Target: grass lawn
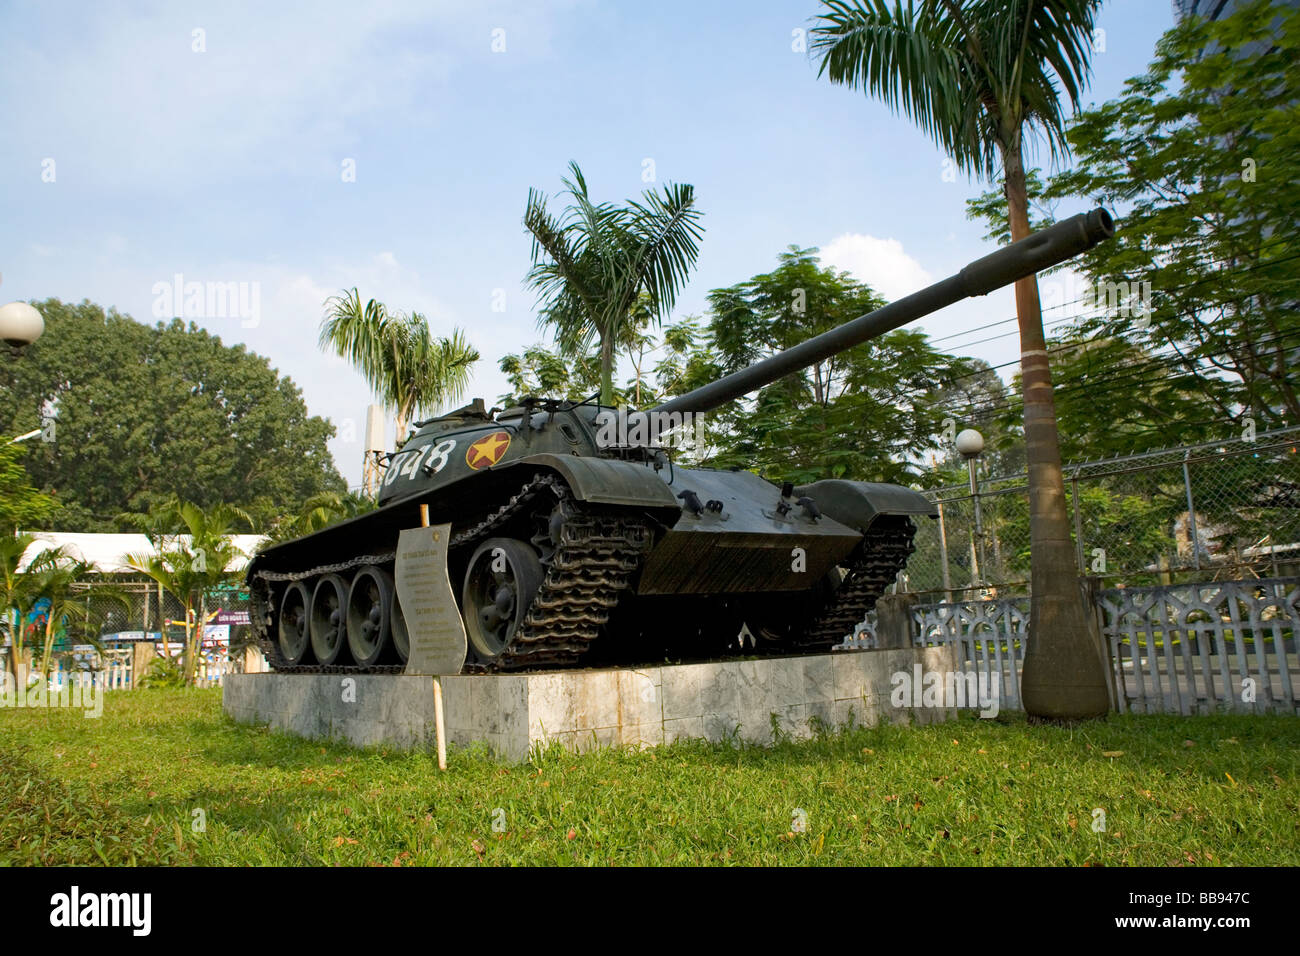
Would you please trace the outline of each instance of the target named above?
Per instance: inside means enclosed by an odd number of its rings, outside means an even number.
[[[446,775],[428,753],[385,752],[303,740],[227,721],[216,690],[111,692],[101,719],[86,719],[76,710],[0,710],[0,864],[572,864],[942,864],[1153,865],[1300,864],[1300,720],[1284,716],[1125,716],[1071,730],[1030,726],[1018,715],[912,728],[886,726],[760,749],[692,742],[641,752],[609,751],[577,756],[553,749],[522,765],[504,765],[482,752],[453,751]],[[1094,807],[1105,810],[1105,832],[1093,832]],[[806,826],[791,832],[796,809],[803,811]]]

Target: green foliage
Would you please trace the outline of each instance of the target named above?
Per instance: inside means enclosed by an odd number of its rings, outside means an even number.
[[[184,534],[164,535],[157,544],[157,552],[127,555],[127,564],[147,576],[176,598],[185,608],[184,674],[186,682],[192,682],[197,671],[200,631],[194,620],[204,618],[206,594],[220,585],[235,582],[239,575],[228,570],[239,554],[232,541],[236,523],[249,521],[249,515],[228,506],[219,505],[205,511],[190,502],[175,500],[160,507],[161,514],[155,515],[151,522],[154,527],[184,527]]]
[[[538,342],[519,353],[509,353],[500,360],[499,368],[506,376],[512,390],[509,394],[500,397],[499,402],[503,407],[507,407],[526,397],[546,397],[582,400],[600,391],[600,354],[581,354],[566,358]]]
[[[1172,364],[1155,357],[1143,344],[1119,337],[1071,332],[1065,338],[1048,340],[1053,356],[1053,378],[1062,458],[1067,461],[1082,461],[1128,454],[1211,438],[1213,434],[1204,421],[1203,387],[1195,385]],[[995,430],[1011,437],[1023,431],[1023,404],[1012,401],[995,411]],[[1013,392],[1020,393],[1020,375],[1015,375]]]
[[[1162,38],[1148,72],[1127,82],[1124,95],[1082,115],[1070,128],[1069,139],[1078,159],[1076,168],[1051,179],[1046,197],[1083,197],[1115,206],[1121,214],[1116,238],[1084,256],[1085,269],[1096,282],[1150,282],[1154,311],[1147,322],[1123,309],[1108,309],[1078,324],[1081,334],[1127,338],[1178,373],[1180,388],[1199,397],[1202,408],[1197,425],[1221,433],[1227,421],[1252,416],[1262,429],[1300,420],[1300,393],[1293,372],[1300,331],[1296,261],[1300,256],[1300,181],[1294,174],[1295,157],[1300,151],[1300,104],[1294,85],[1294,64],[1300,57],[1300,10],[1259,0],[1220,22],[1187,19]],[[1125,378],[1133,392],[1147,388],[1149,364]],[[1205,433],[1187,422],[1178,438],[1192,441]]]
[[[146,512],[155,504],[177,494],[204,507],[230,502],[267,518],[322,490],[344,490],[325,443],[334,431],[328,421],[309,415],[296,386],[243,346],[224,346],[219,338],[178,320],[150,327],[87,302],[73,306],[53,299],[37,304],[46,321],[46,333],[17,361],[0,363],[0,390],[7,398],[0,410],[0,433],[12,436],[45,426],[55,440],[28,444],[26,466],[34,487],[57,495],[60,507],[36,527],[106,532],[125,530],[119,512]]]
[[[9,710],[0,723],[0,864],[43,865],[95,862],[97,847],[111,863],[227,865],[1067,865],[1072,866],[1297,865],[1300,851],[1292,835],[1300,792],[1300,722],[1286,715],[1120,715],[1072,730],[1030,725],[1019,714],[911,727],[837,728],[815,740],[761,747],[688,741],[648,750],[543,751],[531,762],[504,764],[479,749],[450,749],[448,773],[438,773],[434,753],[354,748],[338,741],[314,741],[236,724],[221,713],[221,690],[112,692],[101,719],[88,722],[77,710]],[[194,808],[207,809],[207,832],[190,831]],[[795,807],[806,812],[807,832],[790,832]],[[1092,832],[1092,810],[1106,810],[1106,831]],[[148,807],[148,813],[118,814],[113,807]]]
[[[363,305],[355,287],[329,299],[319,335],[319,346],[351,361],[382,402],[396,412],[398,441],[404,440],[406,427],[419,412],[436,410],[442,403],[460,398],[467,387],[472,366],[481,356],[467,341],[462,330],[454,328],[450,337],[433,337],[426,318],[419,313],[391,313],[384,304],[372,299]]]
[[[625,324],[637,309],[647,313],[656,324],[668,315],[698,256],[701,211],[696,207],[692,185],[665,184],[662,195],[647,189],[640,202],[628,201],[622,205],[592,202],[582,172],[575,161],[568,165],[573,178],[561,180],[572,202],[558,218],[548,210],[546,194],[530,189],[523,223],[532,237],[532,265],[526,283],[539,292],[539,322],[553,327],[560,352],[564,357],[584,356],[598,343],[602,404],[614,404],[615,398],[612,378],[617,348],[626,342]]]
[[[44,626],[36,629],[32,635],[33,652],[41,654],[40,672],[48,677],[54,647],[60,640],[99,647],[99,617],[73,589],[74,585],[85,580],[95,569],[87,562],[66,557],[59,548],[42,555],[34,570],[29,571],[30,585],[38,601],[44,601],[45,615]],[[108,599],[118,601],[125,610],[129,610],[129,603],[123,595],[110,587],[100,587],[96,593],[97,600]]]
[[[7,444],[4,438],[0,436],[0,535],[8,535],[20,528],[42,528],[58,507],[53,497],[34,488],[20,459],[25,450],[21,445]]]
[[[1064,146],[1061,94],[1076,108],[1090,73],[1088,58],[1098,0],[972,0],[890,5],[889,0],[823,0],[825,9],[814,32],[814,51],[821,55],[819,74],[875,97],[916,124],[963,169],[991,179],[1009,151],[1019,153],[1024,129],[1039,132],[1055,158]]]
[[[175,658],[167,657],[155,657],[150,661],[147,672],[137,683],[137,688],[148,689],[176,689],[186,687],[187,683],[185,672]]]
[[[909,483],[923,470],[924,453],[935,448],[949,411],[935,404],[937,391],[952,374],[970,370],[966,362],[933,350],[922,333],[898,330],[829,358],[762,389],[753,399],[738,400],[706,416],[715,448],[709,464],[757,469],[771,478],[801,482],[830,477]],[[694,388],[884,305],[873,290],[844,273],[821,267],[816,250],[792,247],[780,256],[777,269],[734,286],[711,291],[707,333],[692,322],[670,329],[668,353],[659,370],[665,391]]]
[[[344,495],[333,492],[324,492],[307,499],[297,513],[283,516],[273,524],[259,550],[278,543],[316,532],[336,523],[368,513],[377,507],[375,500],[358,493],[350,492]]]
[[[1122,212],[1116,237],[1086,253],[1080,263],[1092,283],[1150,284],[1152,315],[1137,314],[1135,302],[1087,290],[1076,310],[1085,314],[1054,348],[1052,360],[1065,457],[1102,457],[1160,444],[1195,443],[1240,430],[1229,423],[1250,416],[1260,429],[1294,423],[1300,415],[1292,356],[1300,342],[1295,261],[1300,254],[1300,182],[1289,173],[1300,142],[1300,111],[1288,70],[1300,53],[1300,13],[1261,0],[1216,23],[1189,18],[1163,36],[1148,72],[1127,82],[1123,96],[1081,114],[1066,132],[1078,163],[1045,184],[1032,172],[1028,178],[1031,199],[1048,225],[1058,204],[1072,199],[1112,205]],[[1005,242],[1009,235],[1002,194],[992,190],[968,202],[968,216],[988,223],[990,236]]]

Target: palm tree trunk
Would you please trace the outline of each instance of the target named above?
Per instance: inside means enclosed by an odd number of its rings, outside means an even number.
[[[25,686],[22,680],[21,668],[22,656],[22,649],[20,632],[21,616],[18,608],[14,607],[9,611],[11,620],[10,633],[10,651],[9,668],[15,678],[17,690],[22,691]]]
[[[42,657],[41,673],[48,682],[49,676],[49,663],[51,655],[52,647],[53,615],[53,604],[51,604],[50,614],[47,617],[45,640]]]
[[[1031,612],[1022,683],[1022,700],[1031,719],[1072,720],[1103,716],[1110,708],[1106,677],[1089,622],[1090,609],[1083,606],[1066,505],[1050,367],[1046,346],[1036,276],[1017,281],[1015,291],[1021,348],[1021,366],[1030,512],[1031,554]],[[1006,189],[1012,241],[1029,235],[1028,203],[1022,154],[1018,143],[1005,153]]]
[[[613,390],[612,379],[614,359],[614,340],[612,334],[601,341],[601,405],[611,405],[613,401]]]

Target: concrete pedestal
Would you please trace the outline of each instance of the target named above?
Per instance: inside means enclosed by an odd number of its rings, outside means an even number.
[[[828,729],[875,724],[882,721],[935,723],[955,715],[955,707],[894,706],[890,699],[896,673],[906,673],[910,682],[917,664],[926,672],[952,672],[956,666],[954,648],[950,646],[854,651],[814,656],[728,661],[631,669],[558,671],[507,675],[463,675],[442,678],[448,741],[462,747],[479,741],[507,760],[524,760],[533,745],[556,741],[577,752],[601,746],[650,746],[685,738],[771,743],[774,714],[782,733],[796,739],[809,737],[819,724]],[[404,748],[432,746],[434,739],[433,678],[384,675],[305,675],[264,673],[228,675],[224,680],[223,708],[237,722],[262,724],[310,738],[341,738],[361,746],[384,744]]]

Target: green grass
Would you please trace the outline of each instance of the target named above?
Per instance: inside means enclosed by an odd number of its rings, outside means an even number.
[[[609,750],[577,757],[554,748],[521,765],[504,764],[479,751],[452,751],[449,773],[440,774],[430,753],[355,749],[344,744],[313,742],[231,723],[220,712],[220,691],[139,691],[110,693],[101,720],[70,710],[0,710],[0,864],[283,864],[951,864],[1143,865],[1300,864],[1300,721],[1288,716],[1125,716],[1071,729],[1029,725],[1017,715],[928,726],[859,729],[806,742],[742,748],[696,742],[640,752]],[[806,832],[790,833],[796,807],[806,812]],[[1106,832],[1092,831],[1094,807],[1106,810]],[[503,810],[504,833],[492,830],[495,809]],[[193,832],[196,809],[207,819],[205,832]]]

